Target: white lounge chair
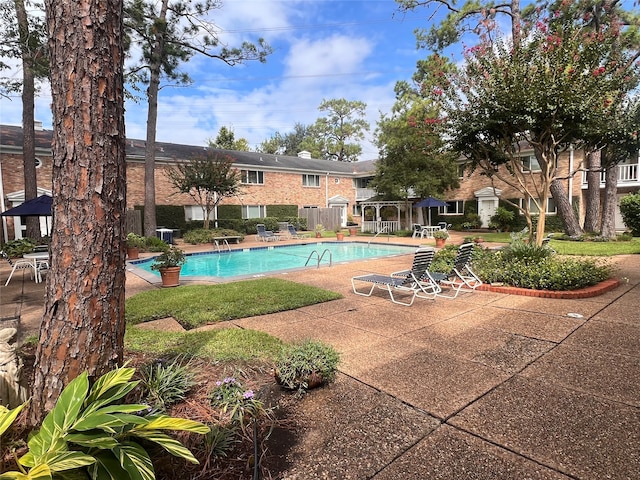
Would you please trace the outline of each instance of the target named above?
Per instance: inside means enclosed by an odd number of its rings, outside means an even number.
[[[481,280],[472,270],[470,266],[474,248],[473,242],[460,245],[452,270],[448,273],[430,272],[430,277],[439,284],[450,288],[453,294],[444,294],[438,292],[438,296],[449,298],[456,298],[461,291],[469,292],[473,291],[482,284]]]
[[[408,306],[412,305],[416,297],[432,299],[440,292],[440,288],[436,282],[430,275],[428,270],[434,257],[435,251],[432,247],[425,247],[417,250],[414,256],[412,268],[404,272],[391,273],[391,275],[371,274],[353,277],[352,280],[352,287],[355,294],[366,296],[371,296],[376,287],[388,291],[392,302],[398,304]],[[356,287],[357,282],[372,284],[368,292],[359,292]],[[404,293],[411,296],[407,303],[397,299],[394,295],[394,291]]]

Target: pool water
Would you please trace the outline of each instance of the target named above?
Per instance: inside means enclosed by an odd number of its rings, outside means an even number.
[[[278,271],[308,267],[316,267],[318,263],[318,258],[321,257],[320,266],[327,266],[330,262],[337,263],[412,253],[417,248],[410,246],[352,242],[323,242],[315,243],[280,246],[258,247],[249,249],[191,254],[187,255],[187,261],[181,271],[181,277],[216,277],[225,278],[252,275],[256,275]],[[137,267],[159,276],[159,272],[151,270],[152,259],[130,262]]]

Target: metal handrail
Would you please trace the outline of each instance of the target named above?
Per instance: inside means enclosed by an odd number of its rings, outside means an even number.
[[[388,229],[388,226],[385,226],[371,238],[368,243],[367,246],[370,247],[370,243],[380,234],[385,232],[386,230],[388,242],[390,242],[390,233]]]
[[[225,239],[223,239],[223,245],[227,245],[226,246],[227,251],[231,252],[231,249],[229,244],[227,240]],[[220,249],[219,240],[214,240],[215,245],[218,252],[220,252]]]
[[[332,254],[330,250],[329,249],[325,249],[321,256],[317,250],[313,250],[309,255],[305,264],[305,266],[308,266],[308,264],[313,256],[315,254],[317,258],[317,268],[319,268],[320,264],[326,253],[329,253],[329,266],[333,265],[332,264]]]

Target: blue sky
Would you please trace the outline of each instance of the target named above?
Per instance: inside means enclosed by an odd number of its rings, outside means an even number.
[[[190,87],[164,88],[160,91],[157,136],[158,141],[200,145],[215,137],[222,126],[233,129],[236,138],[245,137],[253,149],[276,131],[283,133],[291,131],[295,123],[311,124],[323,114],[317,109],[323,99],[343,98],[366,102],[367,118],[371,125],[371,132],[363,147],[362,160],[377,158],[377,148],[370,142],[380,111],[388,113],[394,101],[393,87],[396,81],[411,78],[417,60],[428,53],[416,51],[413,29],[427,25],[427,11],[423,9],[405,15],[399,12],[394,0],[223,0],[222,8],[215,11],[215,23],[225,31],[220,38],[230,46],[262,37],[275,49],[264,65],[256,61],[230,68],[219,61],[196,57],[182,67],[195,81]],[[129,138],[145,139],[146,117],[146,103],[126,102],[126,131]],[[21,104],[19,96],[10,100],[0,99],[0,123],[18,125],[21,121]],[[51,128],[50,98],[49,89],[46,85],[37,101],[36,116],[47,128]]]

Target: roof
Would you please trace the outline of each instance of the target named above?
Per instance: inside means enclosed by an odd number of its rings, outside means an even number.
[[[356,162],[341,162],[318,159],[301,158],[296,156],[288,156],[249,152],[215,149],[211,149],[207,147],[160,142],[156,142],[156,162],[179,162],[203,155],[208,151],[232,157],[237,167],[254,167],[260,169],[309,172],[317,174],[337,174],[350,176],[371,175],[375,172],[375,160]],[[22,151],[23,139],[23,130],[21,126],[0,125],[0,150],[5,151],[14,151],[18,154]],[[126,139],[126,156],[129,161],[144,161],[146,140],[133,139]],[[53,131],[44,129],[35,131],[36,151],[41,155],[46,153],[50,154]]]

